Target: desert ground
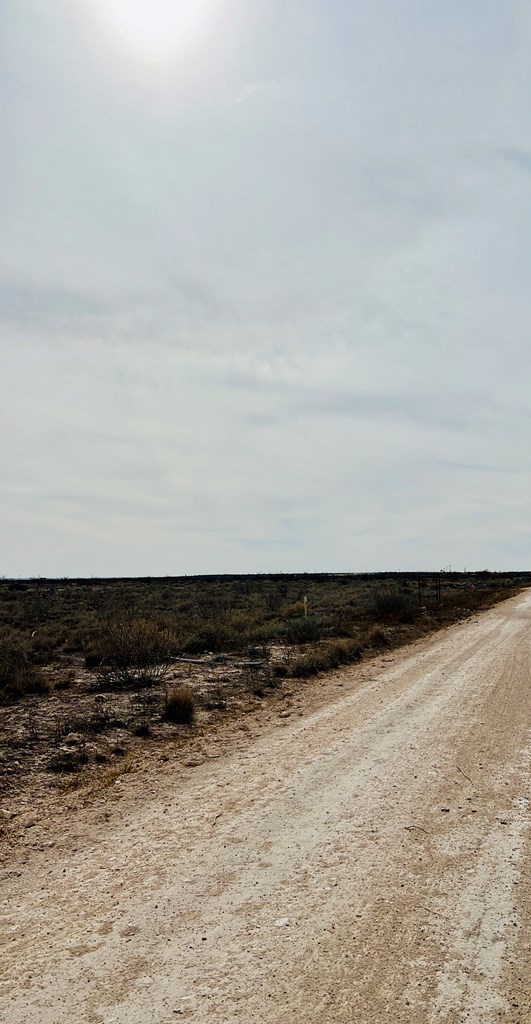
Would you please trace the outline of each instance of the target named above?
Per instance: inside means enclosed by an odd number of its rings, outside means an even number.
[[[13,844],[5,846],[2,873],[1,1020],[14,1024],[167,1024],[182,1017],[198,1024],[315,1024],[319,1021],[364,1024],[523,1024],[531,1019],[530,944],[531,927],[529,817],[531,594],[527,592],[404,648],[328,673],[306,693],[295,689],[282,703],[233,723],[222,736],[206,732],[187,757],[146,758],[88,802],[74,789],[29,800],[11,821]]]

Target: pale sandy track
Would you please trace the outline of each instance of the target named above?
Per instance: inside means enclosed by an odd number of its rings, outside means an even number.
[[[170,763],[123,780],[121,801],[81,810],[61,828],[59,815],[50,817],[40,842],[12,861],[2,876],[1,1022],[9,1024],[165,1024],[183,1018],[202,1024],[279,1024],[303,1022],[482,1024],[531,1022],[529,840],[531,595],[524,595],[405,651],[331,676],[323,706],[309,714],[294,706],[292,716],[266,723],[262,732],[182,775]]]

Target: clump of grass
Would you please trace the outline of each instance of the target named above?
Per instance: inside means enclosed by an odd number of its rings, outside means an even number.
[[[281,609],[281,613],[284,618],[294,619],[304,617],[305,607],[304,602],[302,600],[283,605]]]
[[[97,775],[90,789],[87,791],[89,795],[94,796],[117,782],[124,776],[131,773],[135,770],[135,763],[128,758],[117,763],[113,766],[109,768],[103,769]]]
[[[326,655],[318,650],[314,650],[306,653],[299,657],[294,659],[290,667],[290,675],[296,678],[306,678],[317,674],[320,672],[330,668]]]
[[[327,644],[331,659],[337,663],[337,667],[342,664],[346,664],[360,661],[363,656],[363,652],[361,646],[356,640],[350,639],[341,639],[329,642],[328,646]]]
[[[369,646],[377,648],[382,647],[386,647],[390,645],[390,638],[383,628],[379,627],[374,627],[367,635],[367,642]]]
[[[355,641],[347,640],[340,640],[329,642],[308,652],[293,660],[290,666],[290,675],[296,678],[306,678],[322,672],[337,668],[341,665],[358,661],[362,659],[362,651],[359,645]]]
[[[196,698],[193,690],[185,685],[173,688],[167,692],[165,706],[163,716],[164,720],[176,724],[191,725],[195,721],[196,709]]]
[[[6,704],[16,701],[29,694],[45,694],[49,692],[49,687],[40,669],[33,661],[27,649],[8,635],[0,637],[0,704]]]

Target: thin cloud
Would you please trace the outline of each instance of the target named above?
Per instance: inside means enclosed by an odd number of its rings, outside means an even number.
[[[531,130],[528,110],[531,15],[522,4],[424,5],[404,0],[278,4],[236,2],[209,43],[151,74],[105,43],[88,18],[70,4],[20,0],[5,7],[2,38],[0,241],[0,416],[7,443],[2,454],[4,573],[63,575],[429,567],[459,560],[470,567],[523,567],[528,556],[531,419],[527,392],[531,369],[529,172],[531,168]]]

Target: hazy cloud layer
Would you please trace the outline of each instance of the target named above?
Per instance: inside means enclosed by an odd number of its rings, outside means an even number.
[[[7,575],[171,574],[201,572],[435,568],[526,568],[530,541],[531,379],[531,126],[529,121],[531,14],[524,1],[424,4],[417,0],[294,2],[219,0],[213,30],[168,64],[142,64],[97,27],[90,0],[43,5],[35,0],[7,0],[0,15],[0,317],[3,572]]]

